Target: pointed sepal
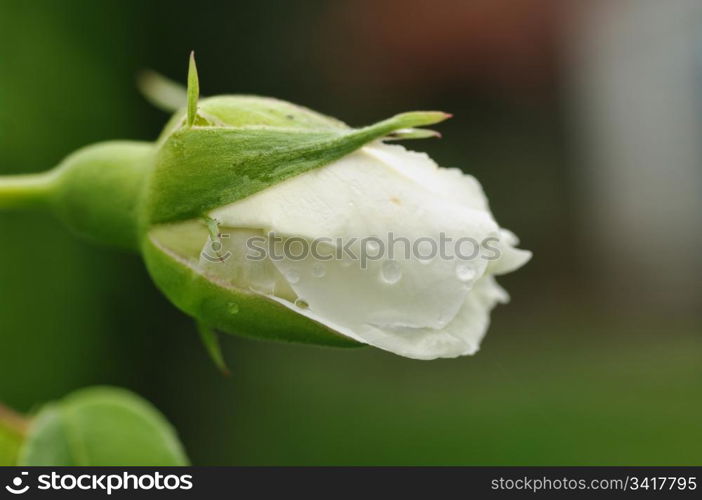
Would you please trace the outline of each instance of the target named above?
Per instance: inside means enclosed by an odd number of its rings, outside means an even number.
[[[197,328],[201,339],[210,357],[220,371],[225,375],[229,375],[230,371],[225,361],[221,350],[221,346],[216,331],[208,326],[201,322],[197,322]]]
[[[195,122],[197,114],[197,105],[199,97],[199,81],[196,64],[193,50],[190,54],[187,82],[187,126],[192,127]]]

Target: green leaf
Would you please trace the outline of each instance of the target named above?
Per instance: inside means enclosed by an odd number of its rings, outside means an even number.
[[[42,408],[32,423],[25,443],[20,452],[19,465],[28,466],[174,466],[187,465],[188,461],[173,428],[151,404],[126,390],[108,387],[96,387],[78,391],[57,402],[49,403]]]
[[[184,220],[205,215],[208,211],[239,200],[289,178],[330,163],[360,148],[367,143],[399,130],[437,123],[449,117],[445,112],[407,112],[362,129],[313,129],[258,126],[236,127],[195,127],[178,129],[166,140],[159,151],[155,170],[148,186],[146,211],[148,221],[153,224]]]
[[[28,425],[28,420],[21,415],[16,413],[12,410],[0,404],[0,466],[9,466],[16,465],[20,448],[25,438]]]
[[[0,466],[9,466],[16,465],[19,452],[23,439],[22,435],[14,430],[5,426],[0,421]]]

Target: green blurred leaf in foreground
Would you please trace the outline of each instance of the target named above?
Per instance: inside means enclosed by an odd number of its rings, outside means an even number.
[[[26,431],[25,422],[20,416],[0,405],[0,466],[10,466],[16,464],[18,454]]]
[[[126,390],[108,387],[96,387],[78,391],[58,401],[46,404],[33,419],[25,442],[20,451],[18,463],[25,466],[181,466],[189,463],[173,428],[151,404]]]

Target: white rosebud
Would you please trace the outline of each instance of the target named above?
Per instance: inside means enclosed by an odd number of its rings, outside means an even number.
[[[55,212],[73,230],[91,240],[140,252],[154,281],[173,304],[197,321],[202,340],[217,366],[226,370],[216,332],[321,345],[348,347],[369,344],[410,358],[427,359],[475,354],[488,327],[491,308],[508,298],[492,276],[516,270],[530,258],[530,252],[516,249],[516,237],[496,224],[478,181],[456,169],[440,169],[428,156],[382,142],[437,137],[439,133],[422,127],[439,123],[452,115],[439,111],[404,112],[362,128],[352,128],[340,121],[287,102],[265,97],[228,95],[200,99],[194,56],[190,57],[186,106],[175,113],[156,142],[109,142],[86,147],[65,159],[56,169],[39,175],[0,177],[0,209],[41,208]]]

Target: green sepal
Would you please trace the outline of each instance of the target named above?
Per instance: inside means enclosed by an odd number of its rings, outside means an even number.
[[[257,126],[233,127],[203,127],[181,128],[172,133],[160,148],[155,169],[146,194],[147,223],[154,224],[179,221],[199,217],[214,209],[239,200],[289,178],[328,164],[360,148],[364,145],[399,130],[437,123],[449,117],[446,113],[429,111],[404,113],[362,129],[309,129]]]
[[[194,125],[197,113],[197,104],[199,97],[199,80],[193,51],[190,54],[189,62],[187,96],[187,124],[189,128]]]
[[[188,465],[188,460],[172,426],[150,403],[126,390],[110,387],[95,387],[75,392],[58,401],[46,404],[39,412],[31,423],[26,440],[20,452],[18,465],[25,466],[179,466]]]
[[[224,333],[262,339],[304,343],[340,347],[359,347],[364,345],[340,334],[327,326],[297,313],[272,299],[255,292],[235,287],[227,283],[204,276],[195,269],[194,263],[182,258],[159,244],[153,237],[147,236],[142,244],[142,253],[151,276],[157,286],[175,306],[185,313],[210,327]]]
[[[137,87],[145,99],[155,107],[163,111],[170,113],[174,113],[187,104],[187,93],[186,89],[183,85],[168,78],[161,74],[151,70],[143,70],[137,76]]]
[[[212,360],[220,371],[225,375],[229,375],[230,371],[225,361],[221,350],[221,346],[215,330],[211,328],[202,322],[197,322],[197,329],[204,346]]]
[[[248,126],[259,126],[293,128],[312,130],[329,130],[350,129],[347,125],[339,120],[322,114],[305,107],[275,98],[252,95],[222,95],[199,99],[195,124],[201,126],[241,127]],[[175,113],[164,128],[157,141],[159,145],[166,141],[170,135],[178,129],[186,126],[187,106],[183,106],[179,111]]]

